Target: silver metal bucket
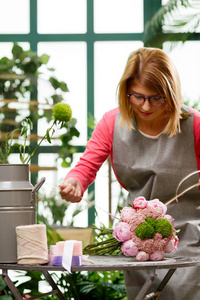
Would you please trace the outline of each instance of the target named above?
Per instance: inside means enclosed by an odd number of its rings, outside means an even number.
[[[29,164],[7,164],[5,165],[0,165],[0,263],[17,263],[17,245],[15,227],[22,225],[30,225],[36,223],[36,193],[45,181],[45,178],[42,178],[34,187],[29,181]]]

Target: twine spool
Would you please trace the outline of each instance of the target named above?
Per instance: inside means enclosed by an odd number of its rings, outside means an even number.
[[[18,264],[23,265],[27,264],[30,265],[43,264],[48,263],[48,248],[47,244],[46,225],[40,224],[34,224],[36,225],[17,226],[16,228],[17,246],[17,258]]]

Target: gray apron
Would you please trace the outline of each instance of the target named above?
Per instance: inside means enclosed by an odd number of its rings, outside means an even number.
[[[127,189],[129,193],[127,202],[131,203],[135,197],[144,196],[148,201],[157,198],[164,203],[174,197],[179,183],[182,179],[190,173],[197,170],[197,164],[194,146],[193,119],[193,114],[189,117],[181,121],[181,132],[170,138],[166,135],[162,134],[156,139],[152,139],[144,136],[138,131],[135,119],[133,122],[135,129],[130,131],[126,128],[119,126],[120,113],[118,113],[116,118],[113,142],[113,165],[116,173],[120,181]],[[175,228],[180,229],[178,250],[169,254],[170,257],[183,256],[200,256],[200,192],[198,188],[194,188],[179,198],[179,202],[174,202],[168,205],[167,213],[173,216],[175,220]],[[170,300],[174,299],[181,300],[196,300],[200,299],[200,269],[196,267],[185,268],[177,269],[159,298]],[[145,271],[125,272],[125,277],[128,299],[133,299],[141,287],[145,280]],[[191,185],[197,183],[199,179],[199,175],[195,174],[184,182],[179,191],[179,193]],[[159,270],[157,278],[152,289],[155,291],[155,287],[158,287],[159,283],[166,273],[166,270]]]

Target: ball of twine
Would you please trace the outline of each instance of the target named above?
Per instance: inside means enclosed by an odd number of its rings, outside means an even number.
[[[17,246],[17,258],[18,264],[22,265],[29,264],[29,265],[42,264],[48,263],[48,248],[47,244],[46,225],[40,224],[35,224],[33,225],[17,226],[16,228]]]

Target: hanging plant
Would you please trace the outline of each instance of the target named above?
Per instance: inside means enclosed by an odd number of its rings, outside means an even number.
[[[31,50],[25,50],[20,46],[14,42],[11,53],[12,53],[12,58],[4,57],[0,58],[0,106],[1,110],[0,117],[0,122],[1,140],[0,144],[5,145],[1,147],[3,151],[4,147],[9,145],[8,139],[11,137],[10,133],[14,132],[12,139],[18,139],[21,131],[21,134],[25,129],[23,121],[29,119],[33,125],[35,136],[37,129],[37,121],[41,118],[45,118],[47,122],[51,122],[52,118],[52,110],[55,105],[62,102],[62,106],[66,104],[66,100],[64,99],[65,95],[69,90],[66,82],[58,80],[54,75],[55,69],[48,67],[50,57],[46,54],[39,55]],[[70,143],[74,137],[79,137],[79,132],[76,127],[76,119],[70,117],[69,122],[62,122],[61,127],[65,129],[61,136],[62,145],[59,155],[62,158],[64,167],[68,167],[71,163],[73,159],[73,154],[78,150],[70,144]],[[37,99],[37,81],[43,77],[49,84],[49,90],[54,91],[51,95],[47,97],[41,102],[32,99]],[[53,131],[49,127],[49,131],[46,132],[45,138],[50,142],[50,135]],[[19,147],[19,145],[15,143],[15,149]],[[61,115],[61,110],[59,113],[59,118]],[[20,146],[22,150],[24,146]],[[37,147],[38,148],[41,142]]]

